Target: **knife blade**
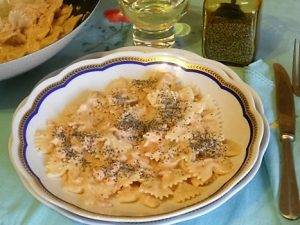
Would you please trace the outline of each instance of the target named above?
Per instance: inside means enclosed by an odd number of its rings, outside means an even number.
[[[273,65],[275,76],[276,98],[276,102],[277,114],[282,151],[281,164],[280,189],[279,187],[279,208],[282,216],[289,219],[296,219],[300,217],[300,205],[299,196],[295,171],[293,157],[293,151],[292,153],[294,138],[295,140],[295,110],[293,94],[292,90],[292,86],[288,75],[285,69],[279,64],[275,64]]]
[[[294,99],[292,90],[292,86],[288,75],[285,69],[279,64],[274,64],[275,79],[276,95],[277,117],[278,118],[279,130],[281,135],[286,134],[294,136],[295,134],[295,112]]]

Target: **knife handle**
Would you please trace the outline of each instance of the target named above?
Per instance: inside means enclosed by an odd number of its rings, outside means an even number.
[[[281,139],[282,145],[282,154],[280,188],[279,204],[279,208],[282,216],[288,219],[296,219],[300,217],[300,204],[296,178],[294,165],[292,148],[294,139],[294,137],[290,135],[282,135]]]

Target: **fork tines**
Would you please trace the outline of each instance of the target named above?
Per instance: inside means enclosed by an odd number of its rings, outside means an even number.
[[[294,46],[293,62],[292,79],[293,90],[295,95],[300,96],[300,44],[299,40],[295,39]]]

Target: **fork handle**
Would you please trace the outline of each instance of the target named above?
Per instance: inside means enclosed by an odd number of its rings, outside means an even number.
[[[290,135],[282,135],[281,139],[282,145],[282,153],[281,172],[280,185],[279,208],[282,216],[288,219],[296,219],[300,217],[300,205],[299,196],[295,171],[293,157],[292,148],[294,137]]]

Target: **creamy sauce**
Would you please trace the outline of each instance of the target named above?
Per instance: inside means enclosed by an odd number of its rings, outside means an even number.
[[[173,211],[196,203],[207,198],[214,193],[235,174],[242,162],[244,156],[236,143],[225,139],[222,134],[216,105],[210,97],[201,95],[199,90],[195,87],[183,86],[174,75],[168,73],[153,71],[143,80],[133,80],[121,78],[113,81],[102,91],[87,91],[81,94],[68,105],[58,117],[48,123],[47,128],[36,133],[36,145],[38,149],[45,153],[45,166],[49,177],[60,177],[63,189],[68,193],[73,193],[79,207],[95,212],[108,215],[129,216],[139,216],[154,215]]]

